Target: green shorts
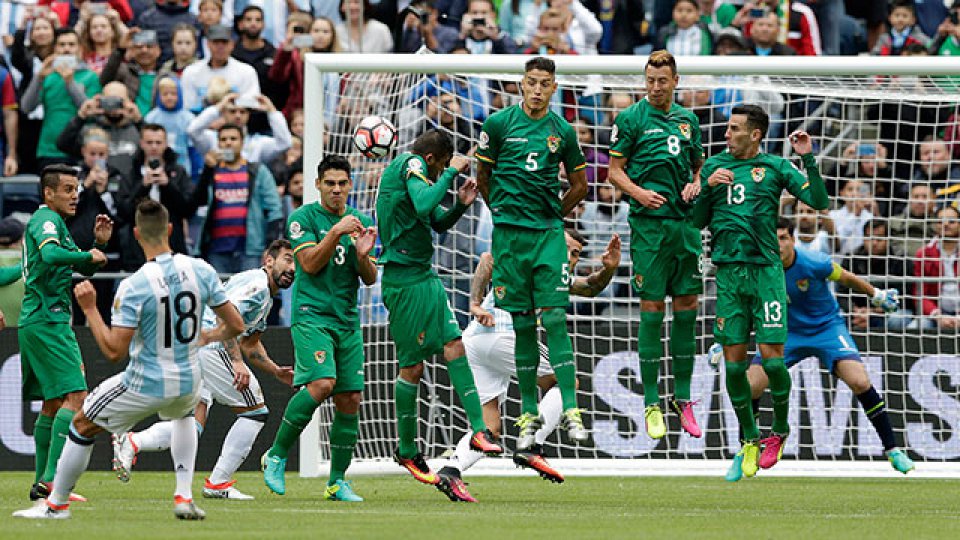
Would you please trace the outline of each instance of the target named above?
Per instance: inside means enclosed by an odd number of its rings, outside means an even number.
[[[328,327],[319,327],[311,324],[299,323],[292,327],[291,332],[295,350],[295,363],[294,386],[300,386],[319,379],[327,378],[336,379],[333,394],[362,391],[364,387],[364,355],[362,333],[360,329],[340,329]]]
[[[673,297],[699,294],[703,293],[703,266],[701,232],[686,221],[682,220],[638,217],[630,219],[631,231],[630,246],[634,277],[632,282],[634,289],[643,300],[661,301],[668,295]]]
[[[389,326],[391,335],[396,347],[400,367],[414,366],[433,355],[442,354],[445,345],[461,336],[461,330],[449,304],[448,296],[438,276],[432,276],[422,281],[401,287],[382,287],[382,300],[389,313]]]
[[[788,303],[785,285],[783,268],[780,264],[772,265],[724,264],[718,266],[716,277],[717,291],[715,333],[715,340],[722,345],[748,344],[751,328],[756,332],[756,343],[783,344],[787,340],[787,307]]]
[[[560,307],[565,309],[569,304],[569,286],[572,280],[569,270],[569,262],[565,236],[562,226],[547,230],[534,230],[500,225],[494,227],[492,238],[492,253],[494,260],[492,282],[496,307],[512,313],[525,312],[540,308]]]
[[[37,323],[18,328],[18,339],[19,343],[22,375],[22,397],[23,401],[55,399],[74,392],[87,390],[83,362],[75,334],[68,323]]]

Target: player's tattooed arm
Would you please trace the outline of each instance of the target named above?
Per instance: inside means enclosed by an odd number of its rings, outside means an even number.
[[[280,366],[273,361],[265,349],[260,339],[261,332],[254,332],[250,336],[246,336],[239,339],[240,348],[251,365],[262,371],[270,374],[282,382],[288,385],[292,385],[293,375],[293,369],[289,366]]]
[[[492,279],[492,273],[494,260],[492,256],[488,251],[481,255],[480,261],[475,271],[475,275],[471,284],[470,301],[470,313],[477,319],[479,323],[485,326],[493,326],[494,322],[494,317],[490,312],[481,307],[486,290]]]
[[[597,295],[607,287],[617,271],[621,260],[621,242],[618,234],[614,234],[601,258],[603,268],[590,274],[585,278],[576,278],[570,286],[570,294],[578,296],[589,297],[593,297]]]

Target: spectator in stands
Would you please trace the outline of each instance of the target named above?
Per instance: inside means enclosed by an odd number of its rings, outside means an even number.
[[[514,54],[518,49],[516,42],[507,34],[499,29],[496,22],[496,10],[491,0],[469,0],[468,8],[461,21],[459,37],[463,42],[463,46],[472,54]]]
[[[678,103],[692,112],[697,116],[701,130],[701,139],[704,150],[708,157],[725,150],[726,146],[725,138],[727,119],[718,107],[712,106],[712,92],[708,89],[696,89],[686,88],[678,92]],[[685,85],[695,86],[697,80],[691,81],[685,79]]]
[[[960,182],[960,165],[954,165],[951,160],[949,148],[946,142],[933,135],[929,135],[919,144],[917,160],[914,164],[913,182],[927,182],[935,190],[947,187]]]
[[[39,0],[38,4],[46,4],[61,17],[61,26],[68,26],[78,28],[78,24],[87,20],[93,15],[100,12],[94,6],[107,3],[103,12],[116,19],[119,23],[126,24],[132,20],[132,11],[129,0],[86,0],[61,1],[55,0]]]
[[[754,18],[754,13],[758,14],[776,10],[781,17],[787,17],[787,23],[788,29],[786,45],[790,47],[799,55],[822,55],[823,53],[818,20],[813,11],[809,6],[802,2],[793,0],[789,2],[789,12],[785,14],[780,11],[780,0],[761,0],[757,2],[751,1],[745,2],[731,23],[732,26],[741,29],[745,38],[751,38],[751,29]]]
[[[602,28],[602,33],[597,51],[601,54],[645,54],[644,43],[648,42],[648,23],[645,19],[644,0],[581,0],[584,6],[597,16]],[[501,12],[507,10],[501,7]]]
[[[21,77],[17,88],[18,96],[23,96],[37,72],[42,69],[43,61],[53,54],[55,31],[60,22],[55,13],[47,11],[42,14],[30,9],[25,14],[13,37],[13,41],[8,49],[10,53],[11,66],[19,72]],[[19,127],[19,135],[17,143],[17,156],[19,160],[19,170],[28,173],[40,172],[36,165],[36,155],[42,123],[43,110],[20,108]],[[26,26],[30,27],[29,33]]]
[[[673,9],[673,21],[658,31],[654,44],[654,49],[665,49],[675,56],[704,55],[710,55],[713,51],[713,37],[707,25],[700,20],[699,6],[696,0],[677,0]]]
[[[708,0],[698,0],[699,9],[701,14],[700,20],[705,23],[714,35],[721,30],[731,26],[732,22],[738,11],[738,7],[731,3],[722,1]]]
[[[301,137],[292,134],[291,139],[291,146],[284,152],[272,160],[269,164],[270,170],[282,193],[286,181],[293,171],[293,167],[298,166],[302,168],[303,143]]]
[[[890,242],[887,223],[881,219],[874,219],[867,223],[864,230],[864,245],[857,249],[843,265],[853,273],[866,279],[875,287],[882,289],[896,288],[903,296],[908,294],[906,278],[909,269],[905,261],[905,254]],[[906,329],[912,318],[912,311],[903,307],[894,313],[885,313],[879,308],[871,306],[868,298],[861,294],[854,293],[849,289],[838,286],[838,296],[845,301],[845,310],[852,314],[851,321],[852,326],[859,329],[878,328],[897,331]]]
[[[11,266],[22,263],[22,239],[25,227],[20,221],[12,217],[8,217],[0,221],[0,266]],[[13,328],[18,326],[24,292],[24,282],[22,278],[6,286],[0,286],[0,311],[3,315],[7,326]]]
[[[19,108],[12,75],[6,68],[0,66],[0,107],[2,107],[2,126],[0,126],[0,157],[3,161],[2,176],[12,176],[17,174],[19,166],[17,150],[19,133]]]
[[[276,49],[270,42],[263,38],[264,20],[264,13],[261,7],[254,5],[248,5],[243,10],[237,22],[237,27],[240,38],[234,49],[232,56],[237,59],[252,66],[256,70],[261,91],[278,107],[284,104],[287,98],[289,86],[286,81],[274,82],[268,76],[276,55]]]
[[[157,95],[155,101],[155,107],[147,113],[143,120],[147,123],[162,125],[167,133],[169,147],[177,154],[178,163],[194,177],[198,179],[202,164],[202,155],[199,160],[195,160],[192,154],[196,153],[191,146],[188,130],[190,122],[195,118],[194,114],[184,109],[182,95],[178,77],[168,75],[160,78],[157,84]]]
[[[421,134],[429,129],[438,129],[450,135],[453,139],[456,151],[461,154],[467,154],[474,143],[473,135],[474,131],[470,121],[463,115],[458,95],[454,92],[442,91],[434,97],[426,101],[425,110],[426,121],[421,130]]]
[[[91,16],[87,22],[81,26],[80,35],[81,56],[87,67],[99,75],[110,57],[119,44],[121,38],[126,32],[114,11],[113,17],[103,14]]]
[[[191,111],[200,108],[211,79],[216,76],[222,76],[237,94],[245,96],[260,94],[260,88],[255,68],[231,57],[234,46],[231,30],[223,25],[213,25],[208,32],[210,55],[209,59],[193,64],[184,69],[181,79],[185,105]]]
[[[585,251],[586,257],[598,259],[605,250],[613,234],[618,234],[623,238],[629,237],[630,227],[628,222],[629,208],[629,203],[623,200],[621,191],[607,182],[597,185],[597,196],[595,201],[586,202],[582,213],[579,217],[580,231],[589,239],[590,247]],[[629,268],[629,255],[620,262]]]
[[[282,234],[283,213],[275,182],[267,167],[255,162],[249,162],[242,157],[244,134],[243,128],[235,124],[224,124],[218,131],[218,148],[206,153],[204,169],[192,199],[191,209],[208,204],[207,214],[203,224],[199,248],[200,255],[213,265],[219,272],[236,273],[260,266],[262,251],[268,243]]]
[[[212,125],[222,117],[224,123],[240,125],[244,132],[242,151],[242,158],[259,163],[267,164],[291,146],[291,136],[285,118],[264,95],[248,96],[241,96],[231,93],[226,96],[218,103],[203,110],[189,125],[188,132],[193,145],[202,156],[218,147],[218,136]],[[257,134],[249,135],[246,131],[252,109],[266,112],[272,135]]]
[[[104,130],[109,140],[109,150],[108,163],[124,175],[130,175],[133,165],[133,159],[140,138],[138,126],[142,119],[138,108],[129,97],[126,87],[122,83],[112,82],[104,87],[103,92],[85,101],[80,107],[76,117],[71,120],[57,138],[57,148],[66,154],[77,158],[81,157],[77,150],[81,145],[87,130],[97,128]]]
[[[944,278],[936,281],[920,281],[913,287],[919,306],[919,314],[926,318],[922,326],[926,328],[936,328],[954,331],[960,329],[960,268],[958,264],[960,260],[960,211],[949,205],[938,212],[941,223],[941,234],[918,251],[913,262],[913,275],[923,278]]]
[[[119,216],[124,223],[122,236],[128,239],[124,246],[123,267],[131,271],[140,267],[144,261],[144,253],[132,236],[135,210],[140,201],[150,198],[159,202],[165,206],[170,213],[173,228],[170,237],[171,248],[178,253],[188,253],[184,223],[194,215],[195,210],[192,206],[193,186],[189,171],[179,164],[179,157],[168,145],[168,135],[162,125],[147,123],[142,127],[138,150],[135,156],[132,173],[122,179],[119,192]]]
[[[910,189],[908,203],[903,211],[890,218],[888,222],[892,240],[901,252],[911,254],[915,253],[932,237],[931,224],[936,219],[937,202],[929,185],[922,183],[916,183]]]
[[[744,38],[741,31],[735,28],[729,27],[720,30],[714,37],[714,55],[723,56],[737,54],[752,54],[752,50],[750,46]]]
[[[954,0],[947,15],[937,28],[936,34],[929,50],[933,55],[950,56],[956,56],[960,55],[960,0]]]
[[[603,34],[603,28],[596,15],[581,4],[580,0],[546,0],[540,4],[540,12],[550,9],[557,10],[560,15],[562,27],[561,36],[570,46],[574,50],[581,54],[593,55],[597,54],[597,46]],[[526,19],[527,32],[531,41],[540,22],[539,17],[540,13],[536,11],[536,15],[530,14]]]
[[[180,24],[186,24],[198,30],[199,26],[196,16],[189,11],[188,3],[174,0],[156,0],[156,4],[151,8],[141,14],[136,21],[136,26],[143,30],[155,30],[162,50],[160,61],[165,62],[173,57],[172,45],[173,31]]]
[[[939,26],[949,14],[949,12],[946,1],[926,0],[914,0],[914,5],[918,24],[925,35],[935,37]]]
[[[386,53],[393,51],[393,36],[388,26],[372,18],[372,8],[369,0],[341,0],[341,14],[344,22],[336,27],[343,52]]]
[[[780,18],[775,10],[768,10],[764,16],[754,19],[751,29],[750,39],[747,41],[748,47],[756,56],[786,56],[795,55],[796,53],[792,48],[787,45],[778,42],[778,36],[780,28]]]
[[[57,29],[53,55],[47,57],[21,98],[21,104],[24,110],[33,110],[42,104],[44,113],[39,140],[36,150],[38,168],[57,163],[68,163],[74,160],[57,148],[57,138],[87,98],[98,93],[101,87],[96,73],[82,67],[79,63],[79,43],[77,33],[71,28]],[[57,59],[68,57],[74,60]]]
[[[514,40],[514,44],[517,49],[521,49],[532,38],[527,29],[527,21],[529,17],[537,15],[541,11],[540,0],[503,0],[500,5],[498,13],[498,24],[500,29]]]
[[[161,51],[155,32],[132,29],[120,42],[119,46],[113,53],[100,74],[100,83],[104,86],[113,81],[119,81],[125,85],[142,115],[146,114],[152,107],[156,90],[155,85],[157,79],[158,61]]]
[[[797,216],[797,226],[795,232],[795,238],[797,246],[811,251],[819,252],[832,257],[834,252],[835,225],[828,212],[819,212],[801,201],[797,201],[795,208]]]
[[[523,54],[541,55],[578,54],[569,41],[564,36],[564,27],[563,17],[560,11],[555,9],[548,9],[540,13],[538,26],[528,46],[523,52]]]
[[[863,232],[865,223],[873,219],[876,213],[876,204],[872,196],[869,185],[860,180],[851,179],[846,182],[840,193],[842,206],[829,212],[830,216],[834,223],[837,241],[836,252],[839,257],[845,257],[857,250],[863,243]]]
[[[292,110],[289,116],[289,127],[291,134],[302,139],[304,137],[305,121],[304,110],[301,108],[297,108]]]
[[[286,219],[294,211],[303,205],[303,173],[302,160],[298,160],[291,165],[287,179],[284,188],[283,204],[284,212],[284,223]]]
[[[296,14],[304,15],[311,18],[322,16],[334,20],[336,25],[341,22],[339,10],[340,5],[339,0],[232,0],[233,19],[239,20],[242,10],[253,5],[260,7],[263,11],[263,21],[264,25],[262,36],[275,47],[279,47],[286,34],[286,29],[291,17]],[[380,0],[380,7],[386,8],[386,2]],[[393,13],[396,13],[396,4],[392,4]],[[229,9],[230,2],[228,1],[223,4]],[[305,26],[309,27],[310,22],[306,21]],[[233,23],[223,23],[228,26]]]
[[[828,192],[832,196],[836,196],[840,193],[839,185],[847,179],[853,178],[862,180],[872,186],[872,191],[877,201],[878,210],[880,215],[887,216],[891,214],[892,197],[905,200],[907,188],[905,183],[899,183],[895,185],[893,171],[887,160],[887,151],[884,146],[876,143],[858,143],[854,142],[847,145],[844,149],[841,157],[834,168],[826,170],[825,174]],[[894,189],[901,189],[901,185],[903,189],[895,194]],[[898,211],[901,206],[897,206],[893,211]]]
[[[606,95],[603,105],[604,114],[602,123],[597,126],[596,133],[596,137],[598,146],[605,148],[609,146],[611,129],[619,113],[634,103],[636,99],[630,92],[616,91]]]
[[[276,50],[272,65],[268,73],[271,80],[278,84],[288,84],[288,95],[283,111],[285,116],[290,117],[295,110],[303,108],[304,70],[304,55],[310,52],[323,53],[331,53],[342,52],[341,45],[337,35],[337,29],[331,20],[324,17],[319,17],[305,25],[293,19],[288,26],[287,35],[280,47]],[[337,110],[340,77],[337,73],[328,72],[323,74],[324,94],[324,114],[328,122],[332,122]],[[296,48],[293,43],[297,36],[306,35],[307,30],[312,40],[312,47]]]
[[[433,52],[442,53],[449,53],[460,38],[456,29],[450,26],[439,23],[439,12],[433,5],[433,0],[416,0],[400,13],[400,28],[397,34],[395,51],[399,53],[414,53],[425,46]]]
[[[199,49],[201,58],[209,58],[208,33],[210,28],[215,25],[221,25],[229,27],[234,27],[234,21],[232,17],[229,24],[224,24],[220,22],[223,17],[223,5],[221,0],[199,0],[198,7],[197,20],[199,27]]]
[[[597,187],[606,183],[609,163],[609,155],[598,147],[595,140],[595,127],[583,117],[579,117],[571,124],[577,134],[578,141],[587,163],[586,174],[589,187],[588,198],[592,200],[596,198]]]
[[[917,44],[925,47],[929,45],[930,39],[923,32],[917,23],[915,9],[913,0],[895,0],[890,4],[889,25],[887,31],[880,35],[872,50],[872,54],[883,56],[899,56],[906,45]]]
[[[179,78],[182,74],[185,68],[197,62],[197,37],[195,28],[188,24],[181,23],[174,27],[171,39],[172,57],[163,63],[160,70],[160,75],[174,74]]]

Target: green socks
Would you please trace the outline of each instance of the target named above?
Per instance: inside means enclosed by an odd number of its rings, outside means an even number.
[[[536,316],[532,314],[526,314],[512,313],[512,319],[516,338],[515,347],[516,372],[521,398],[521,413],[538,414],[537,368],[540,358]]]
[[[417,407],[418,385],[397,377],[395,384],[395,405],[399,444],[399,455],[404,458],[412,458],[419,452],[416,444],[418,413]]]
[[[273,444],[269,452],[271,456],[286,459],[290,448],[311,420],[313,413],[319,405],[310,394],[306,387],[303,387],[291,398],[287,405]]]
[[[447,362],[447,369],[452,384],[461,401],[463,407],[467,415],[471,430],[475,433],[480,432],[486,429],[482,409],[473,374],[469,366],[466,356],[462,356]]]
[[[546,332],[549,355],[549,361],[554,371],[557,381],[557,385],[561,393],[563,410],[568,410],[577,407],[576,384],[576,367],[571,342],[567,328],[566,310],[557,308],[543,310],[541,317],[541,321]],[[537,371],[534,367],[534,377]]]
[[[789,400],[791,389],[791,377],[782,357],[762,359],[762,366],[769,379],[769,388],[773,403],[774,419],[770,429],[776,434],[787,435],[790,431],[788,420]]]
[[[40,414],[35,423],[33,437],[35,441],[35,482],[40,482],[47,466],[49,452],[52,433],[52,427],[54,422],[54,418]]]
[[[751,441],[758,439],[760,435],[753,413],[752,404],[751,388],[746,374],[749,366],[749,361],[737,362],[725,361],[726,388],[740,425],[743,431],[744,440]]]
[[[640,369],[641,379],[644,391],[644,400],[645,406],[658,405],[659,401],[658,381],[660,369],[660,362],[663,355],[663,348],[661,340],[661,329],[664,319],[664,312],[641,312],[641,319],[638,331],[638,350],[640,361]]]
[[[345,473],[351,462],[358,437],[359,419],[357,414],[349,414],[336,411],[329,432],[331,459],[328,486],[332,485],[339,480],[343,480]]]
[[[45,469],[41,479],[42,482],[52,482],[55,476],[58,462],[69,434],[70,426],[76,412],[65,408],[60,408],[52,421],[49,449]]]
[[[696,341],[696,330],[697,310],[674,311],[673,313],[673,321],[670,334],[670,347],[672,355],[672,367],[674,375],[674,398],[680,401],[690,401],[690,387],[694,368]]]

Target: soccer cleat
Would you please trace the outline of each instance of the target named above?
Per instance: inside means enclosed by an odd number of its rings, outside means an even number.
[[[113,455],[113,469],[117,474],[117,478],[123,482],[129,482],[132,469],[132,466],[136,463],[136,459],[139,449],[133,440],[131,431],[120,435],[112,434]]]
[[[535,444],[535,434],[543,426],[543,420],[540,416],[529,413],[522,413],[514,424],[521,429],[517,440],[517,449],[523,449],[528,448]]]
[[[327,486],[323,496],[325,500],[349,502],[362,502],[365,500],[356,494],[352,489],[352,485],[349,481],[337,480],[333,485]]]
[[[41,500],[36,504],[28,509],[16,511],[11,515],[15,517],[31,519],[66,519],[70,517],[70,512],[67,505],[57,506]]]
[[[902,449],[892,449],[886,453],[888,459],[894,469],[901,473],[906,474],[915,469],[914,463]]]
[[[429,467],[426,462],[422,453],[418,453],[411,458],[405,458],[399,455],[399,448],[394,453],[394,459],[399,465],[407,470],[418,481],[430,485],[437,485],[439,481],[438,477]]]
[[[459,471],[452,467],[444,467],[438,474],[439,482],[436,484],[438,489],[446,495],[452,502],[480,502],[468,492],[466,485],[462,480]]]
[[[282,496],[285,492],[285,480],[284,476],[287,459],[270,455],[269,450],[261,456],[261,468],[266,486],[273,492]]]
[[[738,482],[743,476],[742,463],[743,465],[743,453],[741,449],[734,457],[730,466],[725,475],[725,480],[729,482]]]
[[[532,469],[538,473],[544,479],[556,483],[563,483],[564,479],[563,475],[552,467],[542,455],[542,445],[533,445],[530,448],[516,451],[513,456],[513,462],[519,467],[524,467]]]
[[[659,405],[650,405],[645,408],[644,416],[645,418],[645,425],[648,436],[654,439],[659,439],[664,437],[666,433],[666,428],[661,410]]]
[[[48,498],[52,490],[52,484],[48,482],[39,482],[34,484],[31,488],[29,496],[30,500],[34,501]],[[68,499],[69,502],[87,502],[87,498],[76,493],[70,492]]]
[[[741,457],[741,470],[744,476],[749,478],[755,476],[759,467],[758,462],[760,451],[760,442],[755,440],[756,441],[745,442],[739,454]]]
[[[204,487],[202,492],[203,498],[242,500],[253,500],[254,497],[243,493],[237,489],[234,485],[237,481],[233,480],[220,484],[212,484],[209,479],[205,479]]]
[[[764,469],[768,469],[774,466],[781,458],[783,453],[784,445],[787,435],[773,433],[771,436],[760,441],[763,446],[763,451],[759,460],[759,466]]]
[[[568,437],[572,440],[579,443],[587,441],[589,437],[589,433],[583,423],[581,415],[581,409],[576,408],[572,408],[564,411],[561,421],[564,428],[567,432]]]
[[[470,448],[476,451],[481,452],[488,456],[495,457],[503,453],[503,447],[495,442],[494,443],[494,436],[490,430],[485,430],[474,434],[470,441]]]
[[[702,432],[698,425],[693,410],[693,406],[698,402],[671,400],[670,404],[675,413],[679,416],[682,429],[695,438],[701,438]]]
[[[185,499],[177,495],[175,498],[174,514],[176,518],[183,520],[204,520],[206,513],[195,505],[192,499]]]

